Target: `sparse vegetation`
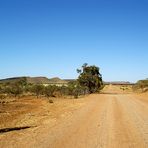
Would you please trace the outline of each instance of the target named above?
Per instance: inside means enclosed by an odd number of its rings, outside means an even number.
[[[49,99],[49,103],[54,103],[52,99]]]
[[[39,97],[39,96],[43,95],[44,91],[44,86],[40,84],[36,84],[38,85],[33,85],[31,89],[32,90],[28,90],[34,93],[37,97],[38,99]]]
[[[121,86],[120,89],[124,91],[129,89],[128,86]]]
[[[134,85],[133,89],[134,91],[138,91],[138,90],[142,92],[144,92],[148,91],[148,79],[144,79],[146,80],[140,80]]]
[[[20,97],[21,93],[22,95],[24,91],[25,91],[27,83],[26,83],[24,79],[20,79],[19,81],[14,81],[16,82],[10,83],[2,84],[1,88],[1,92],[4,94],[6,94],[10,96],[19,97]]]
[[[57,86],[53,85],[54,86],[50,85],[45,87],[44,88],[43,94],[48,98],[50,97],[54,97],[54,94],[58,88]]]
[[[99,68],[95,66],[89,66],[86,64],[84,64],[81,70],[77,70],[78,74],[79,72],[80,74],[77,80],[73,81],[70,81],[70,82],[66,84],[66,81],[61,80],[58,78],[50,79],[50,84],[52,79],[54,82],[54,83],[59,81],[60,83],[62,82],[64,83],[63,86],[59,85],[49,84],[45,85],[41,82],[49,82],[49,80],[48,79],[43,77],[39,77],[31,79],[30,77],[14,78],[7,79],[3,81],[0,82],[2,82],[0,86],[0,94],[2,94],[4,96],[9,96],[20,97],[24,95],[35,95],[38,99],[40,96],[44,96],[48,98],[53,97],[69,96],[73,96],[74,98],[78,98],[79,96],[87,94],[96,92],[100,90],[103,86],[102,77],[99,71]],[[31,82],[36,82],[34,83],[29,83]]]

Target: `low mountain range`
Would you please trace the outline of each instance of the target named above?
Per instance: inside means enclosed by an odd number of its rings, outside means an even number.
[[[0,83],[13,83],[22,79],[24,79],[28,82],[26,83],[37,84],[67,84],[69,82],[75,81],[75,79],[61,79],[58,77],[50,78],[50,79],[46,77],[29,77],[23,76],[25,77],[15,77],[3,79],[0,80]],[[118,85],[122,84],[123,85],[127,85],[134,84],[127,81],[113,81],[111,82],[102,82],[105,84],[109,84]]]
[[[24,79],[28,82],[26,83],[37,84],[65,84],[69,82],[69,80],[63,80],[57,77],[49,79],[46,77],[14,77],[12,78],[2,79],[1,78],[0,83],[13,83],[22,79]]]

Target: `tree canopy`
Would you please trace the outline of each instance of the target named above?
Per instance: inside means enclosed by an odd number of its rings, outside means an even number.
[[[102,78],[102,74],[101,76],[99,67],[95,66],[96,65],[90,66],[89,67],[87,63],[85,63],[82,67],[81,69],[77,69],[77,72],[80,74],[78,78],[78,82],[79,82],[81,86],[86,87],[88,88],[89,92],[89,93],[93,93],[98,91],[102,86],[103,85]]]

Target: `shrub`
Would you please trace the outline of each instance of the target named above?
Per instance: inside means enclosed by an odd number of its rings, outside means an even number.
[[[148,90],[148,80],[146,79],[144,80],[139,80],[133,87],[134,90],[141,90],[143,92]]]
[[[84,86],[81,86],[78,81],[73,81],[75,82],[70,82],[68,85],[67,90],[68,88],[67,92],[68,90],[68,95],[74,96],[74,98],[78,98],[80,95],[84,95],[89,93],[88,87]]]
[[[31,92],[33,92],[37,97],[37,98],[41,95],[43,95],[44,90],[44,86],[40,84],[35,84],[37,85],[33,85],[31,88]]]
[[[6,85],[3,89],[3,93],[5,93],[9,95],[11,95],[15,97],[16,97],[20,96],[23,92],[23,87],[20,83],[16,82],[14,83],[10,83],[12,84]]]
[[[43,91],[44,94],[47,98],[52,97],[54,97],[54,93],[56,92],[57,88],[57,86],[53,85],[48,85],[50,86],[46,86],[44,89],[44,93]]]
[[[54,103],[52,99],[49,99],[49,103]]]

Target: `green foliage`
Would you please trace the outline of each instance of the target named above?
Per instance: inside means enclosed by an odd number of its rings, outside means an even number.
[[[75,82],[70,82],[68,85],[67,90],[68,88],[68,95],[74,96],[74,98],[78,98],[80,95],[84,95],[88,93],[88,88],[84,86],[81,86],[78,81],[73,81]]]
[[[52,97],[54,97],[54,93],[55,93],[58,87],[54,85],[48,85],[50,86],[46,86],[44,89],[44,94],[47,98]]]
[[[40,96],[44,96],[48,98],[50,97],[65,96],[69,95],[75,97],[73,98],[77,98],[81,95],[84,95],[90,93],[96,92],[97,91],[103,87],[102,78],[101,74],[99,72],[99,68],[95,66],[89,66],[86,64],[84,64],[80,70],[78,68],[77,72],[81,75],[79,75],[78,80],[74,81],[69,83],[68,86],[52,86],[54,85],[45,86],[41,84],[31,84],[27,83],[27,79],[26,77],[22,77],[21,79],[0,84],[0,94],[8,95],[12,95],[16,97],[19,96],[21,96],[23,94],[34,94],[38,97],[37,98]]]
[[[27,79],[28,78],[24,77],[22,78],[18,81],[15,83],[17,83],[23,87],[24,89],[27,85]]]
[[[78,78],[78,81],[80,85],[80,86],[84,87],[88,87],[87,88],[89,91],[89,93],[93,93],[96,92],[101,89],[101,88],[103,84],[102,80],[102,76],[99,71],[99,67],[93,66],[89,66],[85,63],[82,67],[82,69],[81,70],[77,70],[78,74],[79,72],[80,74]]]
[[[7,96],[3,94],[0,94],[0,101],[6,98]]]
[[[23,93],[26,86],[26,83],[24,79],[21,79],[21,80],[13,82],[14,83],[9,83],[3,84],[1,92],[5,94],[11,95],[15,97],[19,96]]]
[[[37,96],[37,99],[40,96],[44,96],[48,98],[52,97],[56,97],[69,96],[69,95],[75,97],[73,98],[77,98],[81,95],[84,95],[89,92],[88,91],[87,87],[83,87],[77,82],[79,81],[71,82],[67,85],[69,86],[61,86],[51,85],[45,86],[41,84],[34,84],[36,85],[31,84],[27,84],[22,81],[16,81],[12,83],[6,83],[2,85],[0,85],[0,94],[5,95],[11,96],[15,96],[16,97],[21,95],[22,94],[33,94]]]
[[[59,86],[57,90],[60,96],[64,96],[69,95],[69,90],[68,86],[61,86],[60,88]]]
[[[135,85],[133,88],[135,90],[140,90],[143,91],[141,92],[148,91],[148,79],[144,79],[146,80],[139,80]]]
[[[77,82],[75,80],[74,82],[70,82],[68,86],[68,91],[69,95],[74,96],[74,98],[78,98],[79,94],[79,90],[80,91],[78,87],[79,87]]]
[[[16,82],[16,83],[10,85],[10,93],[16,97],[23,93],[23,86],[19,83]]]
[[[0,95],[3,91],[3,88],[1,84],[0,85]]]
[[[31,93],[32,91],[37,97],[37,98],[41,95],[43,95],[44,90],[44,86],[40,84],[35,84],[37,85],[33,85],[31,89]]]

